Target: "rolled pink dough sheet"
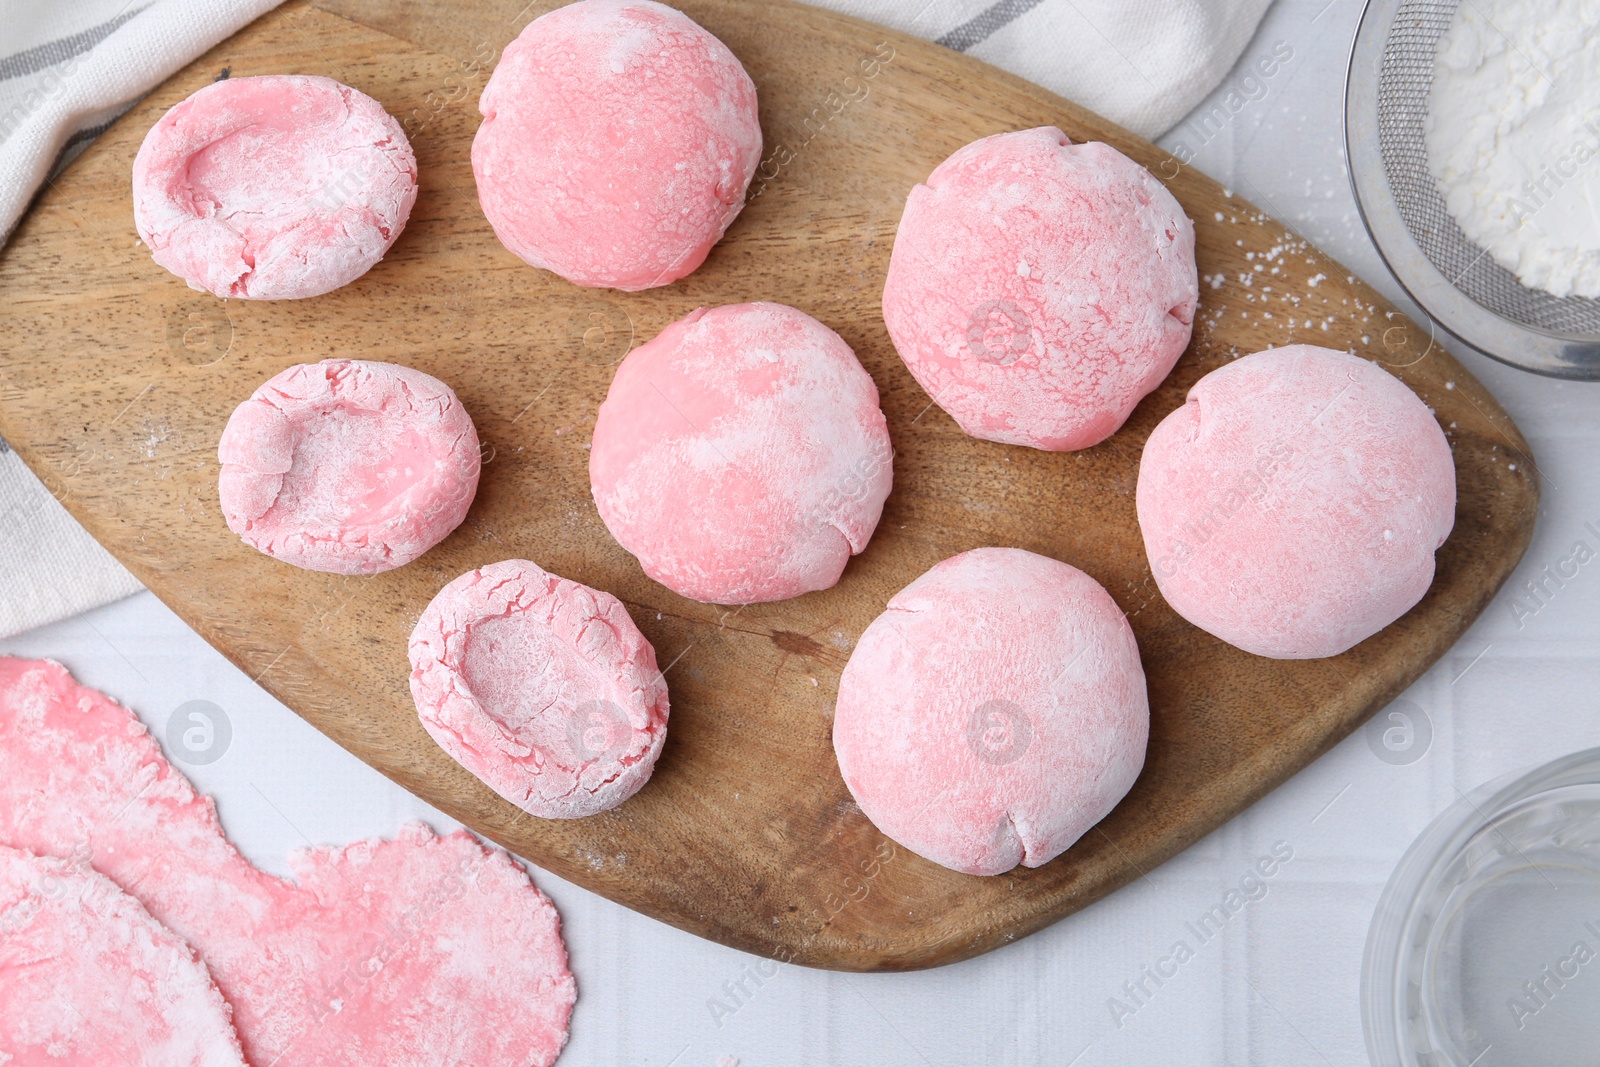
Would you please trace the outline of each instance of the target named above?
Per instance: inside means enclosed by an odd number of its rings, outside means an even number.
[[[987,876],[1044,864],[1064,851],[1110,812],[1133,785],[1143,765],[1150,726],[1146,686],[1135,638],[1118,605],[1093,578],[1064,563],[1014,548],[978,548],[943,561],[899,592],[864,632],[841,676],[832,738],[843,779],[862,810],[882,833],[929,860],[961,872]]]
[[[1160,591],[1172,608],[1194,625],[1250,653],[1282,660],[1335,656],[1394,622],[1420,600],[1434,579],[1435,553],[1453,528],[1457,486],[1450,444],[1428,408],[1405,384],[1375,363],[1341,351],[1294,345],[1242,357],[1204,376],[1191,388],[1185,405],[1167,416],[1149,437],[1141,461],[1136,498],[1143,540]]]
[[[647,575],[683,596],[710,603],[741,604],[785,599],[835,585],[851,555],[863,550],[876,527],[892,483],[892,450],[876,387],[847,344],[831,329],[794,308],[768,302],[696,310],[629,354],[619,367],[596,421],[590,459],[591,488],[602,520],[619,543],[638,558]]]
[[[265,874],[245,860],[223,834],[213,803],[171,767],[134,715],[96,691],[78,686],[58,663],[0,659],[0,844],[86,863],[142,902],[152,916],[198,951],[227,1002],[248,1063],[291,1067],[437,1067],[444,1063],[488,1067],[548,1067],[562,1048],[575,992],[555,909],[507,853],[486,849],[464,831],[441,838],[414,822],[395,839],[301,850],[290,855],[294,881]]]
[[[345,574],[367,574],[389,570],[414,560],[449,535],[465,517],[476,492],[481,466],[480,446],[473,422],[452,390],[437,379],[414,369],[382,362],[334,359],[291,367],[264,383],[231,415],[219,442],[219,498],[227,525],[248,544],[273,557],[306,569]]]
[[[108,879],[83,866],[0,845],[0,1062],[9,1067],[106,1067],[120,1063],[174,1067],[245,1067],[229,1008],[193,950]]]
[[[959,149],[910,193],[893,248],[883,299],[884,318],[894,345],[917,381],[966,433],[982,439],[1058,451],[1092,447],[1119,429],[1138,402],[1164,379],[1188,344],[1198,296],[1194,227],[1175,198],[1144,168],[1104,143],[1072,144],[1058,128],[1043,127],[989,136]]]
[[[204,87],[167,111],[146,135],[133,166],[134,217],[137,230],[156,262],[197,288],[219,296],[252,299],[296,299],[324,294],[356,280],[381,259],[402,231],[418,193],[415,156],[400,125],[373,99],[331,79],[306,74],[228,78]]]
[[[522,259],[579,285],[637,290],[668,284],[696,270],[738,214],[763,148],[754,84],[736,57],[719,40],[676,9],[647,0],[581,0],[536,18],[505,49],[479,101],[483,120],[472,145],[472,163],[481,207],[504,246]]]
[[[464,574],[445,586],[423,612],[410,638],[411,689],[423,726],[448,754],[506,799],[541,818],[578,818],[616,807],[639,790],[649,778],[667,734],[668,691],[652,648],[616,597],[546,572],[530,561],[512,559]]]

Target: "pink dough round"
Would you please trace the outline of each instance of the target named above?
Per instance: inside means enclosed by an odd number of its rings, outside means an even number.
[[[0,1062],[11,1067],[100,1067],[120,1063],[177,1067],[244,1067],[245,1063],[231,1019],[232,1012],[192,948],[153,918],[138,901],[88,866],[0,846]]]
[[[196,288],[219,296],[252,299],[295,299],[321,295],[352,282],[380,261],[403,229],[418,192],[415,156],[400,125],[373,99],[336,81],[320,76],[273,75],[225,79],[204,87],[167,111],[146,135],[132,167],[135,228],[158,263]]]
[[[382,362],[334,359],[291,367],[264,383],[230,416],[218,446],[220,504],[228,526],[250,545],[271,556],[306,569],[345,574],[374,574],[404,565],[439,543],[462,522],[474,497],[480,474],[479,444],[474,425],[453,391],[437,379],[410,368]]]
[[[910,193],[895,241],[883,298],[884,319],[898,352],[923,389],[969,434],[983,439],[1056,451],[1088,448],[1115,433],[1141,399],[1164,379],[1188,344],[1198,296],[1194,227],[1175,198],[1146,169],[1104,143],[1072,144],[1058,128],[1043,127],[985,137],[957,151]]]
[[[671,283],[697,269],[741,209],[762,148],[755,87],[742,65],[723,43],[681,12],[650,0],[580,0],[535,19],[506,47],[478,105],[484,118],[472,145],[472,161],[481,207],[502,243],[523,260],[577,284],[634,291]]]
[[[1112,810],[1134,783],[1143,765],[1149,730],[1146,684],[1134,636],[1117,604],[1093,578],[1064,563],[1015,548],[980,548],[945,560],[904,588],[862,635],[840,679],[832,741],[844,781],[865,814],[884,834],[927,859],[964,873],[987,875],[1042,865],[1061,853]]]
[[[508,853],[488,849],[463,830],[438,838],[423,823],[406,823],[394,838],[294,850],[287,858],[288,878],[252,866],[224,834],[213,799],[197,793],[132,713],[102,694],[77,684],[60,664],[0,658],[0,841],[41,854],[69,855],[137,895],[152,917],[197,951],[233,1013],[233,1027],[253,1067],[551,1067],[565,1042],[576,989],[555,908]],[[110,988],[125,994],[129,987],[125,965],[101,970]],[[9,976],[0,973],[0,1048],[10,1030],[3,1017]],[[153,1055],[132,1060],[141,1067],[166,1067],[184,1060]],[[98,1050],[93,1067],[114,1067],[124,1061]],[[8,944],[0,923],[0,954]]]
[[[1251,653],[1282,660],[1335,656],[1394,622],[1422,598],[1434,576],[1435,552],[1452,530],[1457,496],[1451,446],[1427,407],[1408,387],[1380,366],[1350,354],[1306,345],[1295,345],[1243,357],[1201,378],[1189,392],[1186,404],[1161,421],[1144,446],[1137,488],[1137,511],[1147,553],[1160,591],[1177,614],[1218,638]]]
[[[667,688],[652,648],[615,596],[551,574],[526,560],[512,559],[471,571],[446,585],[424,611],[410,638],[411,690],[423,726],[447,753],[505,798],[531,814],[548,819],[579,818],[614,808],[635,794],[648,781],[665,739],[669,709]]]
[[[696,310],[626,356],[598,413],[590,459],[592,489],[601,518],[619,543],[638,558],[647,575],[683,596],[711,603],[742,604],[785,599],[835,585],[851,555],[866,548],[892,484],[892,449],[875,385],[842,337],[801,311],[768,302]]]

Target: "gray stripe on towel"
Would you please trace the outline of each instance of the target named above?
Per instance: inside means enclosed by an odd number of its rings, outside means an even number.
[[[144,8],[123,12],[108,21],[75,34],[45,43],[0,59],[0,81],[31,74],[55,65],[89,50],[121,26],[144,10]]]
[[[985,40],[993,34],[1039,4],[1043,0],[1000,0],[963,24],[937,39],[936,43],[960,52],[964,52]]]

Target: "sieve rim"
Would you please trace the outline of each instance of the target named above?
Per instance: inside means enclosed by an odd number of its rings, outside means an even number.
[[[1401,0],[1367,0],[1355,36],[1346,73],[1344,131],[1350,181],[1359,215],[1385,266],[1436,327],[1468,348],[1504,364],[1552,377],[1600,381],[1600,340],[1588,335],[1552,332],[1514,322],[1486,308],[1456,287],[1430,260],[1410,232],[1394,196],[1379,141],[1379,86],[1383,57]]]

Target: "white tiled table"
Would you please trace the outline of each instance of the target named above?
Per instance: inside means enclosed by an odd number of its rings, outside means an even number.
[[[1534,543],[1520,571],[1462,642],[1404,698],[1432,724],[1431,743],[1407,763],[1384,762],[1361,731],[1227,827],[1114,896],[1018,944],[964,964],[908,975],[841,975],[784,967],[737,1002],[724,990],[758,962],[634,914],[549,875],[535,874],[560,907],[580,991],[564,1065],[710,1065],[726,1054],[755,1065],[910,1065],[1364,1064],[1358,1001],[1359,967],[1370,914],[1389,872],[1413,837],[1461,791],[1511,769],[1600,743],[1600,562],[1535,603],[1519,587],[1582,540],[1600,551],[1600,478],[1593,469],[1599,387],[1543,380],[1469,355],[1465,363],[1497,394],[1532,444],[1544,479],[1544,508]],[[443,832],[455,824],[345,754],[240,674],[147,593],[119,604],[0,643],[0,652],[58,658],[82,680],[133,706],[159,734],[173,708],[195,698],[223,707],[235,730],[230,750],[216,764],[188,769],[201,788],[216,795],[228,833],[256,864],[283,873],[289,848],[393,833],[401,821],[419,816]],[[1287,45],[1294,55],[1221,132],[1207,138],[1183,126],[1162,141],[1195,149],[1195,164],[1286,221],[1398,301],[1402,298],[1361,229],[1344,172],[1341,125],[1343,75],[1359,0],[1278,0],[1242,63]],[[1203,943],[1190,928],[1278,844],[1293,852],[1249,903]],[[1149,966],[1171,974],[1135,997],[1126,990]],[[1180,940],[1193,950],[1181,964],[1170,954]],[[1248,88],[1236,74],[1215,95]],[[717,1019],[711,1000],[735,1011]]]

